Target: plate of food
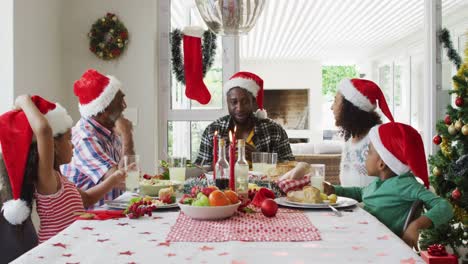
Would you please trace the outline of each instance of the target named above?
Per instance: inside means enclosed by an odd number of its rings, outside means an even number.
[[[166,188],[170,187],[177,188],[180,186],[180,183],[176,183],[170,180],[166,180],[158,178],[159,177],[152,177],[143,177],[140,182],[139,185],[140,189],[140,193],[143,195],[151,196],[153,197],[158,196],[160,190]]]
[[[172,187],[167,187],[169,188],[164,188],[159,190],[159,195],[155,197],[151,196],[140,196],[129,198],[131,199],[119,200],[105,201],[106,206],[113,209],[126,209],[133,204],[141,201],[146,202],[147,206],[151,206],[155,209],[161,209],[174,208],[178,207],[176,200],[175,193]]]
[[[287,196],[276,199],[277,203],[284,206],[299,208],[315,208],[320,209],[329,208],[329,204],[330,205],[336,208],[341,208],[353,206],[358,203],[356,200],[349,198],[333,195],[328,196],[325,194],[320,192],[318,189],[311,186],[305,186],[302,190],[296,191],[292,191],[288,192]]]

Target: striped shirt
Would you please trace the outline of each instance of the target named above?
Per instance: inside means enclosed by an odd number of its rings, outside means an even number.
[[[81,189],[86,190],[100,183],[107,171],[113,167],[117,167],[121,158],[122,146],[120,138],[112,131],[106,128],[91,118],[81,118],[72,130],[72,142],[74,146],[72,161],[68,164],[61,166],[61,173],[77,185]],[[102,205],[105,200],[112,200],[119,196],[122,192],[117,189],[113,189],[104,196],[95,206]]]
[[[36,190],[35,196],[37,207],[37,211],[40,221],[40,225],[38,235],[39,243],[42,243],[60,232],[66,228],[74,222],[76,218],[75,212],[84,212],[83,202],[77,187],[58,172],[56,172],[57,177],[60,179],[61,185],[60,189],[55,194],[45,195],[39,194]]]

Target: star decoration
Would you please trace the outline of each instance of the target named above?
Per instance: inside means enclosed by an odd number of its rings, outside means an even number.
[[[90,227],[82,227],[82,230],[94,230],[94,228]]]
[[[388,240],[389,238],[389,236],[387,235],[383,235],[385,236],[377,237],[378,240]]]
[[[170,257],[176,256],[176,254],[172,253],[168,253],[167,256]]]
[[[62,254],[62,256],[67,257],[71,257],[73,255],[71,254]]]
[[[204,245],[205,246],[198,248],[202,251],[207,251],[215,249],[213,248],[215,247],[211,247]]]
[[[152,233],[147,231],[146,232],[142,232],[138,233],[141,234],[148,235]]]
[[[127,223],[117,223],[117,225],[121,226],[125,226],[129,224]]]
[[[169,247],[170,245],[170,241],[165,241],[167,242],[161,242],[157,245],[160,246],[165,246]]]
[[[126,255],[130,256],[134,254],[135,253],[130,251],[127,251],[123,252],[119,252],[119,255]]]
[[[219,253],[218,256],[225,256],[230,254],[227,252],[222,252],[224,253]]]
[[[97,242],[102,242],[100,243],[104,242],[109,241],[109,239],[97,239]]]
[[[61,247],[65,249],[66,249],[66,245],[61,243],[57,243],[52,245],[55,247]]]

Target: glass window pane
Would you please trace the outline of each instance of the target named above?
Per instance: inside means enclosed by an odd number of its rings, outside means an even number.
[[[202,135],[205,129],[212,121],[169,121],[168,124],[168,151],[167,149],[168,156],[182,156],[193,161],[195,160],[198,154],[200,144]]]
[[[209,69],[204,78],[204,82],[211,95],[211,99],[209,103],[205,105],[201,105],[195,100],[188,99],[185,95],[185,86],[177,81],[171,67],[171,109],[204,109],[208,110],[218,109],[222,109],[223,105],[222,72],[222,40],[220,36],[217,36],[217,42],[216,55],[212,67]],[[198,11],[196,10],[195,1],[179,0],[171,0],[171,30],[178,29],[183,30],[184,27],[188,25],[194,25],[206,27],[200,16]],[[183,42],[180,48],[181,54],[183,51]]]
[[[420,132],[423,128],[424,108],[423,109],[424,104],[420,102],[424,94],[424,62],[422,54],[420,56],[411,56],[411,118],[410,123],[414,128]]]
[[[394,114],[393,99],[393,93],[392,88],[393,84],[392,71],[392,65],[390,64],[386,64],[379,67],[379,86],[382,90],[385,96],[388,105],[392,114]],[[383,121],[386,119],[384,115],[380,114]],[[382,112],[377,111],[380,113]]]
[[[396,120],[400,122],[408,124],[410,121],[410,88],[409,65],[409,60],[400,60],[395,62],[394,71],[394,81],[395,85],[394,96],[394,110],[393,115]]]

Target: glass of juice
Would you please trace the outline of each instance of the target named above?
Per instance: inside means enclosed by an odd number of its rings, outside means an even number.
[[[138,155],[125,155],[124,158],[124,168],[127,175],[125,183],[126,187],[126,190],[132,192],[138,192],[140,179],[140,156]]]
[[[184,157],[170,157],[169,160],[168,164],[169,174],[170,180],[175,183],[183,184],[185,182],[186,164],[186,158]]]

